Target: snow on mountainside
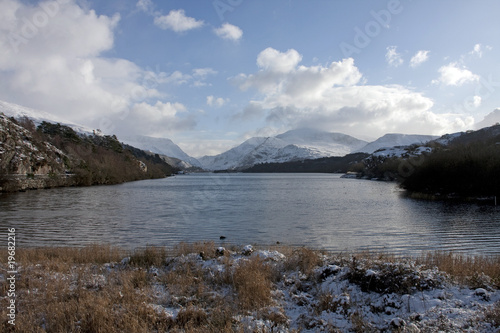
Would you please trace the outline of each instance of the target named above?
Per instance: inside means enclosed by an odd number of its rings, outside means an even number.
[[[33,109],[19,105],[2,101],[0,101],[0,112],[4,113],[6,116],[15,118],[16,119],[23,118],[25,117],[30,119],[37,125],[41,124],[44,121],[51,123],[59,123],[66,126],[70,127],[78,133],[87,134],[93,133],[93,130],[87,127],[75,124],[56,116],[46,112],[38,110]]]
[[[424,135],[393,134],[387,134],[361,148],[356,152],[363,152],[371,154],[378,150],[383,148],[387,148],[399,146],[408,146],[414,144],[423,144],[427,142],[438,138],[438,136]]]
[[[188,163],[185,168],[188,168],[192,166],[201,167],[200,162],[194,158],[189,156],[179,147],[169,139],[163,138],[155,138],[143,136],[136,136],[123,140],[123,142],[131,146],[181,160]],[[0,101],[0,111],[9,117],[13,117],[17,119],[25,117],[29,118],[37,125],[41,124],[44,121],[51,123],[58,123],[70,127],[78,133],[85,134],[93,134],[93,129],[84,126],[78,125],[46,112],[3,101]],[[184,164],[177,162],[176,162],[180,168]]]
[[[204,168],[211,170],[240,169],[247,168],[259,163],[274,162],[285,162],[297,160],[310,159],[332,156],[343,156],[367,144],[366,142],[344,134],[323,132],[310,129],[299,129],[289,131],[275,137],[256,137],[249,139],[240,145],[216,156],[205,156],[199,159]]]
[[[176,158],[188,163],[192,166],[201,167],[201,163],[196,159],[192,157],[187,154],[177,145],[169,139],[165,138],[157,138],[137,135],[136,136],[121,138],[122,142],[131,146],[148,151],[170,157]]]

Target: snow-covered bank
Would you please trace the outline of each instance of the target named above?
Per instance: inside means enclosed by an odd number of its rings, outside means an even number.
[[[497,273],[488,275],[477,271],[460,283],[453,276],[425,263],[412,260],[362,255],[327,254],[303,248],[291,248],[283,247],[256,249],[252,246],[225,248],[206,243],[201,246],[187,246],[173,255],[167,255],[164,249],[151,248],[136,252],[122,259],[122,253],[113,257],[114,261],[103,263],[107,257],[96,257],[96,261],[79,259],[69,263],[66,255],[60,255],[66,265],[54,260],[58,255],[46,250],[31,253],[39,262],[28,260],[18,268],[20,285],[17,294],[20,321],[31,321],[27,327],[53,331],[56,326],[68,330],[111,329],[120,330],[128,316],[132,316],[144,332],[170,331],[175,332],[460,332],[496,332],[500,326],[500,306],[499,277]],[[64,312],[57,325],[48,309]],[[96,316],[95,311],[104,311],[97,320],[89,321],[89,317]],[[88,251],[88,256],[97,256],[102,250]],[[47,251],[51,254],[44,257],[42,251]],[[84,300],[93,300],[88,305]]]

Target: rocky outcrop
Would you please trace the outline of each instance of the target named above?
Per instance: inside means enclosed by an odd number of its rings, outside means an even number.
[[[15,120],[7,117],[3,114],[0,114],[0,191],[11,191],[69,185],[70,179],[64,162],[68,157],[61,151],[50,143],[36,139],[36,131],[31,131],[18,124]]]

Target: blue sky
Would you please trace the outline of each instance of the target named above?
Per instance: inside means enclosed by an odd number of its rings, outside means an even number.
[[[151,0],[109,1],[71,0],[35,1],[1,0],[0,8],[0,99],[49,112],[74,122],[121,136],[138,134],[170,138],[193,156],[221,153],[253,136],[275,135],[294,128],[309,127],[348,134],[364,139],[374,139],[386,133],[441,134],[475,128],[477,123],[500,106],[500,34],[500,1],[441,1],[391,0],[377,1],[275,0],[155,1]]]

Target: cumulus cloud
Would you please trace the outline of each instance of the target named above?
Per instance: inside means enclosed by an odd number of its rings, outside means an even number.
[[[125,59],[104,57],[103,53],[113,48],[115,30],[120,20],[120,16],[97,15],[95,11],[81,7],[74,1],[47,1],[36,4],[29,4],[16,0],[0,1],[0,99],[47,111],[70,121],[97,128],[109,133],[135,114],[139,104],[144,110],[146,100],[164,98],[157,88],[163,83],[183,80],[182,73],[165,74],[148,71]],[[162,116],[176,124],[179,112],[172,115],[165,107],[151,120],[142,118],[142,123],[156,121]],[[183,121],[190,117],[182,116]],[[177,111],[181,110],[177,105]]]
[[[430,51],[426,50],[420,50],[411,58],[410,62],[410,66],[412,67],[416,67],[425,62],[429,59],[429,56],[428,55]]]
[[[183,8],[178,10],[171,10],[168,15],[158,16],[154,18],[154,24],[160,28],[166,30],[172,30],[175,32],[183,32],[198,28],[204,25],[204,22],[201,20],[197,20],[194,18],[186,16]]]
[[[261,69],[272,72],[277,72],[286,73],[292,71],[302,59],[302,57],[295,49],[291,49],[283,53],[270,47],[260,52],[257,58],[257,64]]]
[[[224,23],[221,27],[217,28],[214,29],[215,34],[221,38],[233,41],[238,41],[242,38],[243,34],[243,31],[238,27],[234,25],[228,23]]]
[[[388,48],[387,46],[387,51],[385,56],[386,60],[389,65],[390,66],[397,67],[403,64],[403,60],[401,56],[397,51],[397,47],[395,46],[389,46]]]
[[[382,135],[388,132],[419,133],[435,133],[457,129],[471,123],[472,119],[454,114],[437,114],[432,112],[433,101],[419,93],[398,85],[383,86],[377,85],[365,85],[363,77],[351,58],[332,63],[328,66],[307,66],[299,65],[302,56],[295,50],[289,50],[283,53],[273,49],[267,49],[259,54],[257,63],[260,70],[253,74],[241,74],[233,80],[242,90],[254,89],[261,93],[261,97],[252,101],[248,108],[252,115],[254,110],[266,110],[267,122],[276,126],[299,127],[307,126],[332,131],[346,132],[353,135]],[[276,70],[279,63],[282,67]],[[247,111],[240,116],[247,115]],[[283,67],[283,62],[288,64]]]
[[[475,82],[479,81],[480,77],[464,67],[465,66],[459,66],[459,64],[455,62],[444,66],[440,67],[438,71],[440,73],[440,77],[436,80],[433,81],[433,83],[441,83],[445,85],[460,86],[467,83]]]

